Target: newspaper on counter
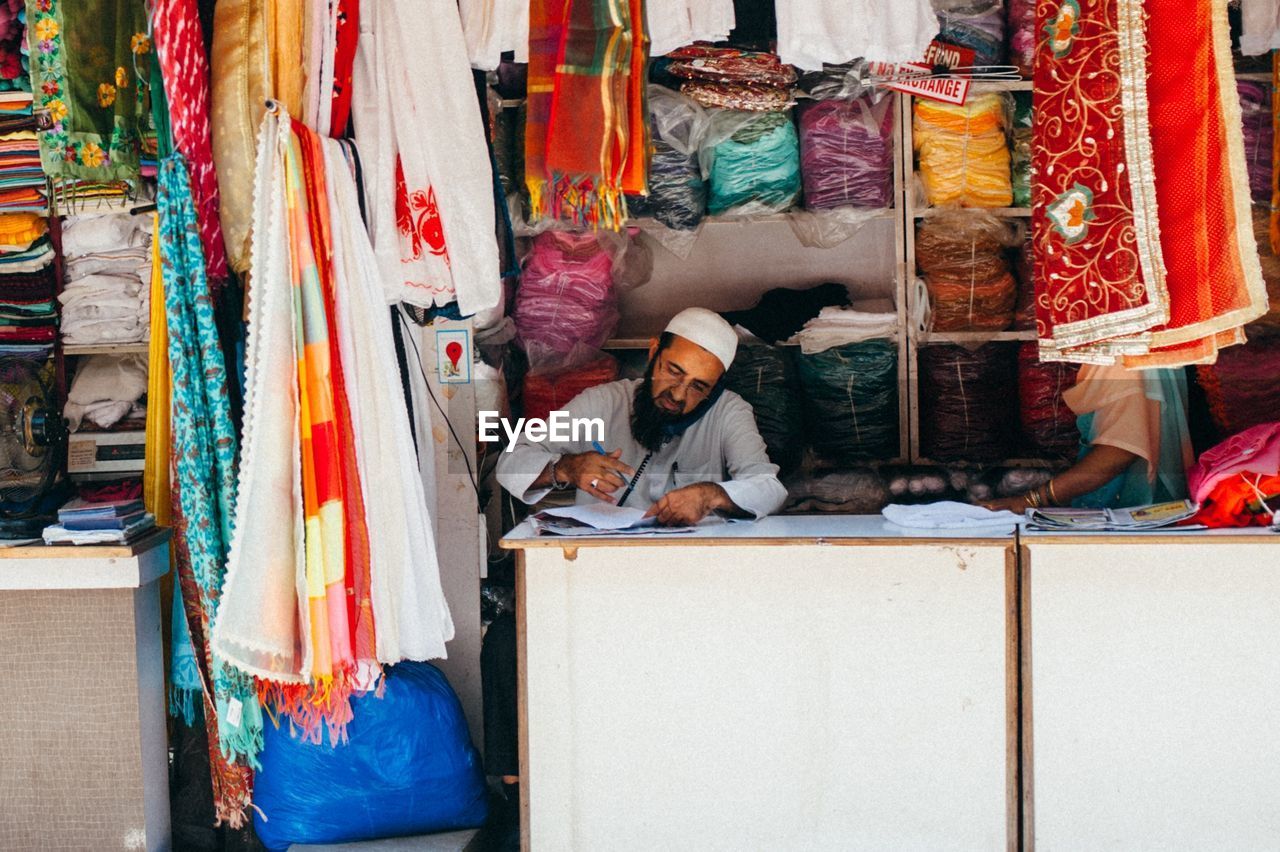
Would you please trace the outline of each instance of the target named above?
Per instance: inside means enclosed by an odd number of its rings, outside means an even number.
[[[1042,508],[1027,509],[1026,514],[1029,524],[1038,529],[1057,531],[1101,531],[1134,532],[1167,528],[1193,517],[1198,509],[1190,500],[1183,500],[1135,507],[1115,509]]]

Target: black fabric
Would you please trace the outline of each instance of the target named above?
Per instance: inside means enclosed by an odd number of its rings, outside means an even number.
[[[389,309],[391,314],[391,322],[398,369],[410,427],[410,433],[414,440],[416,453],[417,449],[416,416],[409,376],[409,365],[407,351],[399,312],[397,307],[391,305]]]
[[[517,699],[517,654],[515,617],[511,612],[500,616],[491,623],[484,637],[481,654],[481,667],[486,774],[493,776],[518,776],[519,770]]]
[[[721,314],[731,324],[741,325],[766,342],[775,344],[782,343],[801,330],[806,322],[816,317],[825,306],[847,306],[850,302],[848,290],[843,284],[827,283],[804,290],[777,288],[764,293],[756,305],[746,310],[725,312]]]
[[[170,768],[170,809],[173,849],[188,852],[265,852],[265,848],[254,833],[252,818],[247,819],[243,828],[235,830],[227,826],[216,827],[207,738],[203,717],[198,717],[194,726],[187,726],[179,719],[171,720],[170,743],[174,752]]]

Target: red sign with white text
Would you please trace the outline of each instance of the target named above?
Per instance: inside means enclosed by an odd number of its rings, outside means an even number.
[[[925,98],[958,105],[962,105],[966,102],[971,80],[960,77],[932,78],[932,67],[913,63],[896,64],[872,63],[870,67],[871,72],[878,77],[888,78],[885,82],[877,83],[883,87]]]

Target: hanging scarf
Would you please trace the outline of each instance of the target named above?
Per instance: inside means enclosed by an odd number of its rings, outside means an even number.
[[[239,826],[249,801],[251,778],[248,768],[234,763],[243,759],[255,767],[262,744],[262,718],[251,680],[228,666],[220,656],[211,652],[207,639],[221,596],[234,495],[236,439],[229,412],[226,372],[215,325],[189,180],[181,153],[164,159],[159,175],[160,236],[171,383],[174,484],[173,514],[179,579],[192,638],[206,666],[204,700],[214,778],[215,808],[219,819]]]
[[[456,301],[465,316],[497,305],[501,292],[493,206],[476,202],[492,193],[492,176],[472,74],[469,69],[457,6],[450,0],[431,0],[427,3],[385,2],[362,8],[360,45],[357,49],[353,114],[357,140],[365,170],[370,225],[388,303],[402,302],[425,307]]]
[[[1107,363],[1127,347],[1109,340],[1142,332],[1169,318],[1148,125],[1144,33],[1139,0],[1039,0],[1036,28],[1044,37],[1038,42],[1034,72],[1036,96],[1033,143],[1033,236],[1037,269],[1037,324],[1042,359]],[[1145,352],[1143,340],[1127,344],[1128,351]]]
[[[257,146],[250,278],[255,282],[248,294],[244,437],[236,502],[237,511],[222,604],[213,631],[213,647],[228,661],[259,680],[290,684],[308,684],[312,668],[311,630],[307,600],[307,567],[304,559],[299,408],[292,286],[290,279],[290,237],[285,196],[285,152],[290,118],[268,111],[262,123]]]
[[[530,50],[525,155],[526,177],[534,217],[567,218],[577,224],[619,229],[627,219],[623,193],[644,194],[646,190],[645,170],[649,148],[645,98],[647,44],[642,0],[534,0],[530,8]]]
[[[1273,137],[1271,185],[1272,189],[1269,226],[1269,239],[1272,255],[1280,255],[1280,94],[1280,57],[1280,52],[1273,52],[1272,57],[1272,109]]]
[[[329,120],[329,135],[339,139],[345,135],[351,112],[354,61],[359,37],[359,0],[336,0],[334,7],[336,19],[335,49],[332,90]]]
[[[140,119],[146,114],[142,108],[151,45],[147,33],[144,4],[131,0],[27,0],[28,37],[30,46],[32,84],[38,110],[46,112],[52,125],[38,133],[43,169],[65,200],[73,196],[77,182],[108,184],[122,182],[136,184],[139,177]]]
[[[390,315],[379,305],[377,260],[363,230],[357,188],[339,142],[327,141],[325,147],[329,205],[334,227],[333,257],[337,329],[343,363],[352,369],[347,387],[361,480],[371,486],[365,488],[365,516],[373,565],[372,612],[377,629],[377,660],[391,664],[403,659],[424,660],[445,657],[445,643],[455,631],[441,587],[434,537],[421,476],[406,460],[416,457],[410,422],[400,386]]]
[[[267,0],[220,0],[214,8],[213,38],[211,51],[212,141],[219,195],[219,214],[230,266],[237,272],[244,272],[249,267],[250,225],[253,213],[254,156],[257,132],[272,85],[268,37],[270,9]]]
[[[1225,0],[1195,0],[1190,4],[1165,0],[1146,0],[1150,115],[1158,203],[1164,221],[1180,227],[1165,227],[1162,240],[1171,310],[1167,322],[1152,331],[1149,354],[1125,357],[1126,366],[1146,368],[1212,362],[1221,346],[1244,342],[1240,327],[1266,313],[1267,294],[1252,228],[1251,199],[1243,141],[1241,112],[1232,61]]]
[[[369,601],[370,565],[368,531],[365,521],[365,507],[353,433],[351,409],[348,403],[346,369],[336,333],[335,278],[333,251],[335,235],[331,226],[327,176],[320,136],[294,121],[294,128],[302,155],[303,173],[306,179],[307,203],[311,218],[311,232],[326,320],[329,324],[328,345],[338,451],[341,467],[343,502],[344,558],[347,619],[351,632],[351,646],[355,659],[372,662],[374,658],[374,636],[371,612],[365,609]]]
[[[174,145],[184,156],[188,164],[207,275],[216,292],[228,275],[227,257],[218,212],[218,186],[214,166],[210,117],[209,68],[197,7],[196,0],[156,0],[153,15],[154,28],[169,108]]]

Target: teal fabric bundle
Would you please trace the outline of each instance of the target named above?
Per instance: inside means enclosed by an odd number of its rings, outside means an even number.
[[[886,340],[874,340],[835,347],[819,353],[797,356],[797,370],[806,400],[806,425],[811,446],[825,460],[838,465],[848,465],[863,460],[895,458],[899,453],[898,356],[896,345]]]
[[[1032,93],[1028,92],[1014,92],[1015,106],[1012,134],[1011,176],[1014,207],[1026,208],[1031,205],[1031,175],[1032,111]]]
[[[765,214],[787,210],[796,203],[801,189],[800,154],[797,134],[789,112],[749,113],[725,110],[713,116],[707,144],[704,148],[704,170],[708,175],[710,186],[708,212],[713,215],[731,214],[742,215]]]
[[[745,343],[739,345],[733,364],[725,376],[725,388],[736,393],[752,405],[758,429],[766,445],[770,460],[778,465],[784,475],[797,467],[803,454],[804,436],[804,423],[802,403],[798,391],[796,372],[788,351],[767,344]]]

